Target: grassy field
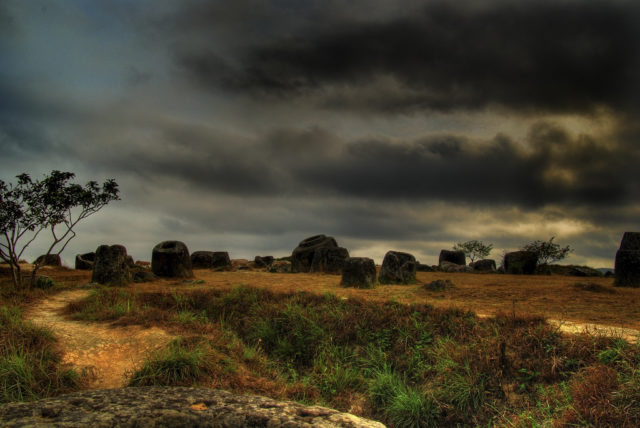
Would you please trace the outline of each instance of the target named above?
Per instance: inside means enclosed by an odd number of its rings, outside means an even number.
[[[130,385],[200,385],[324,405],[376,419],[395,427],[427,426],[640,426],[640,347],[611,336],[563,335],[543,317],[636,327],[639,290],[613,288],[611,278],[584,279],[556,276],[524,276],[419,273],[417,285],[379,287],[369,290],[341,288],[339,276],[253,272],[213,272],[201,270],[189,281],[163,280],[121,288],[95,288],[87,299],[67,307],[68,315],[79,321],[162,326],[181,337],[154,353],[130,377]],[[76,285],[88,282],[88,273],[60,269],[49,272],[56,281]],[[426,290],[422,285],[437,279],[449,279],[456,287],[444,292]],[[496,316],[478,318],[476,312]]]

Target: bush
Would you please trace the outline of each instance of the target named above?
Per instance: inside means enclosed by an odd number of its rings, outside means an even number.
[[[543,241],[537,240],[525,245],[520,249],[523,251],[529,251],[535,253],[537,257],[537,265],[543,265],[562,260],[567,257],[570,253],[574,251],[569,245],[562,247],[552,241],[556,238],[552,237],[547,241]]]

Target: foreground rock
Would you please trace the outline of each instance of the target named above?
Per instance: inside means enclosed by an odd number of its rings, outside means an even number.
[[[504,258],[504,263],[503,261],[504,269],[506,274],[518,274],[531,275],[535,272],[537,264],[537,256],[534,252],[528,251],[517,251],[515,252],[507,253]]]
[[[380,284],[408,284],[414,282],[416,278],[417,263],[415,257],[409,253],[393,251],[388,251],[385,255],[381,268],[379,278]]]
[[[358,257],[350,257],[345,261],[342,273],[341,285],[346,287],[369,288],[373,288],[376,280],[376,269],[374,261],[370,258]]]
[[[61,258],[59,254],[50,254],[46,255],[42,255],[37,258],[34,262],[33,264],[36,264],[40,266],[62,266]]]
[[[291,402],[281,402],[265,397],[246,395],[236,395],[225,391],[200,388],[174,387],[133,387],[128,388],[86,391],[28,403],[11,403],[0,406],[0,419],[4,426],[25,426],[90,427],[94,428],[111,427],[221,427],[230,428],[253,427],[322,427],[385,428],[381,423],[323,407],[303,405]]]
[[[76,255],[75,262],[75,270],[93,270],[93,266],[95,261],[95,252],[88,252],[90,253],[80,254]]]
[[[166,277],[189,278],[193,277],[192,266],[188,249],[185,244],[179,241],[165,241],[158,244],[153,248],[151,265],[153,274],[162,277]]]
[[[462,251],[444,250],[444,249],[440,251],[439,260],[439,265],[442,265],[443,262],[448,262],[463,266],[466,265],[466,257],[464,252]]]
[[[345,261],[349,256],[348,250],[339,246],[334,238],[324,235],[316,235],[303,240],[298,245],[292,252],[291,261],[292,272],[296,273],[319,272],[337,274],[341,273]]]
[[[615,285],[626,287],[640,287],[640,232],[625,232],[615,258]]]
[[[130,275],[128,258],[126,248],[121,245],[100,245],[95,252],[95,259],[91,281],[102,284],[119,286],[128,284],[130,280]]]

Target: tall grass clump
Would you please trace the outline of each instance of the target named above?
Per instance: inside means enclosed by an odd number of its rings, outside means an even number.
[[[206,345],[198,340],[180,338],[172,341],[165,347],[153,353],[130,378],[129,386],[152,386],[156,385],[167,386],[192,386],[204,378],[211,370],[210,362],[206,357]]]
[[[56,341],[50,330],[36,326],[29,322],[22,319],[22,310],[15,306],[0,306],[0,402],[4,403],[15,401],[31,401],[76,390],[82,387],[86,376],[70,368],[64,367],[61,363],[61,356],[55,345]]]

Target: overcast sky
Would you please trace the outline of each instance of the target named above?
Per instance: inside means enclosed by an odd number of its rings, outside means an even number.
[[[122,198],[84,222],[63,257],[70,265],[76,253],[91,251],[101,244],[124,244],[135,259],[150,260],[152,246],[166,239],[182,240],[192,250],[228,250],[232,258],[253,258],[256,254],[286,256],[303,238],[320,233],[332,235],[355,256],[368,256],[380,263],[387,249],[409,251],[424,263],[435,264],[440,250],[473,238],[494,244],[493,259],[534,239],[549,239],[576,248],[568,262],[610,268],[623,231],[640,231],[640,2],[619,0],[490,0],[486,1],[282,0],[145,1],[1,0],[0,5],[0,179],[11,182],[22,171],[39,178],[54,169],[76,172],[80,182],[113,178],[120,184]],[[45,247],[36,243],[28,258],[36,257]]]

